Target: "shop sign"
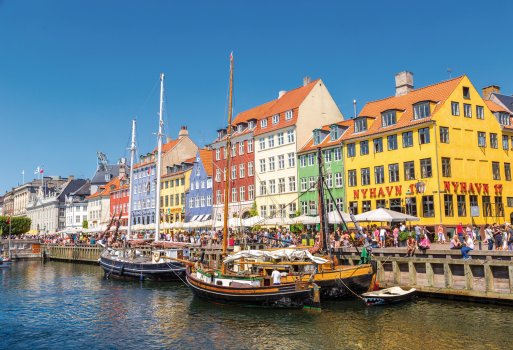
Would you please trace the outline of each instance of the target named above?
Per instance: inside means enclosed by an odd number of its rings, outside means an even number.
[[[458,193],[462,194],[467,193],[487,195],[491,194],[490,193],[490,188],[489,184],[482,183],[460,182],[448,181],[444,181],[444,191],[447,193]],[[502,184],[497,184],[493,186],[494,192],[497,196],[502,194],[503,186]]]

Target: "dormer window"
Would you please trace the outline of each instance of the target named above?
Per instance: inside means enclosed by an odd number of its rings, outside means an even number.
[[[285,120],[291,120],[293,116],[293,111],[291,110],[289,110],[285,112]]]
[[[275,114],[274,116],[273,114],[272,120],[272,124],[278,124],[279,122],[279,114]]]
[[[421,119],[426,118],[430,116],[430,103],[431,102],[427,101],[426,102],[422,102],[418,103],[413,106],[414,110],[414,119]]]
[[[252,129],[255,127],[255,121],[251,120],[251,122],[250,120],[248,126],[251,130]]]
[[[261,120],[261,128],[263,128],[267,127],[267,119],[265,118]]]
[[[390,110],[382,113],[382,127],[386,127],[391,126],[396,124],[396,111],[394,110]]]
[[[337,125],[331,125],[330,130],[330,140],[333,141],[337,140],[339,136],[339,129]]]
[[[510,119],[510,115],[507,113],[503,112],[499,112],[498,115],[498,119],[500,124],[503,125],[511,125]]]
[[[243,125],[241,124],[240,123],[237,127],[237,132],[242,132],[243,130]]]
[[[319,130],[315,130],[314,129],[313,134],[314,145],[317,145],[321,143],[321,134]]]
[[[366,131],[367,129],[367,119],[365,118],[355,119],[355,131],[356,133]]]

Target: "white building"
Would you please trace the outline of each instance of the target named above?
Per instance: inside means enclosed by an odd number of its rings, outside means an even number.
[[[66,195],[65,200],[65,213],[66,221],[65,230],[83,229],[83,222],[87,220],[87,202],[86,198],[90,193],[91,183],[88,181],[79,188],[77,190]]]

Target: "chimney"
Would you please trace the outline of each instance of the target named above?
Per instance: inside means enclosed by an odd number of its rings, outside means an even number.
[[[122,163],[120,164],[119,165],[119,175],[120,179],[123,179],[126,175],[126,164]]]
[[[305,86],[309,84],[310,82],[311,84],[311,77],[307,76],[306,75],[303,79],[303,86]]]
[[[284,95],[285,95],[287,91],[283,90],[281,90],[280,92],[279,90],[278,99],[279,99]]]
[[[68,181],[74,180],[74,176],[73,175],[69,175],[68,177]]]
[[[489,100],[492,93],[500,94],[500,87],[496,85],[489,85],[491,86],[484,87],[482,90],[482,95],[485,100]]]
[[[182,126],[180,131],[178,135],[179,140],[180,139],[189,135],[188,133],[187,126]]]
[[[401,96],[406,94],[410,92],[414,88],[413,81],[413,73],[407,71],[403,71],[395,75],[395,78],[396,92],[395,96]]]
[[[172,141],[172,139],[168,136],[166,136],[166,142],[164,143],[168,143]]]

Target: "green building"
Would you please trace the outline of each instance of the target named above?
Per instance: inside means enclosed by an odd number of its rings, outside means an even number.
[[[298,176],[299,208],[301,214],[310,215],[318,215],[318,199],[317,180],[319,172],[318,170],[317,153],[319,148],[321,149],[323,164],[325,171],[325,181],[326,185],[330,190],[333,197],[332,199],[327,190],[325,195],[328,212],[335,211],[335,205],[342,211],[346,209],[345,197],[346,199],[344,177],[344,154],[342,144],[342,137],[349,125],[349,121],[343,121],[338,123],[324,126],[322,128],[313,130],[313,134],[306,144],[298,153]]]

